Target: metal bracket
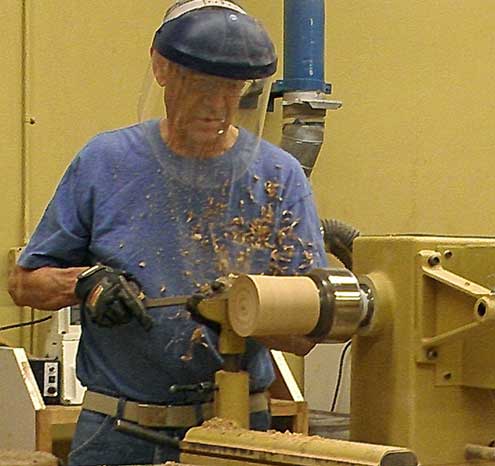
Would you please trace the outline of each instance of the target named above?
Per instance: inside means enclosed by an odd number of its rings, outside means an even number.
[[[475,298],[471,321],[455,326],[448,330],[439,332],[433,335],[425,336],[425,319],[432,316],[427,316],[426,306],[430,306],[435,297],[428,293],[427,283],[422,279],[418,279],[419,287],[418,293],[419,305],[418,323],[419,347],[417,362],[424,363],[439,363],[440,346],[448,344],[455,344],[460,345],[457,350],[461,350],[463,340],[469,335],[476,334],[491,325],[495,325],[495,293],[491,290],[459,275],[444,269],[441,264],[442,255],[438,251],[423,250],[418,253],[418,261],[419,272],[423,278],[428,278],[439,284],[457,291],[468,297]],[[442,383],[451,384],[459,384],[458,376],[447,369],[442,377]],[[451,363],[457,366],[453,359]]]
[[[304,91],[302,92],[288,92],[283,94],[283,106],[287,106],[297,104],[308,104],[312,109],[319,110],[335,110],[340,109],[343,105],[341,101],[333,100],[328,99],[324,93],[312,91]]]
[[[8,252],[8,272],[10,272],[15,266],[19,257],[20,257],[23,247],[13,247],[15,248],[10,248]]]

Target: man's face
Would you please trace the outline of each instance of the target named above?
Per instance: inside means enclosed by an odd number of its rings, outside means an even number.
[[[174,145],[194,147],[196,151],[204,149],[205,153],[216,147],[220,147],[233,123],[246,82],[198,73],[168,61],[164,60],[165,103],[168,125],[168,143]]]

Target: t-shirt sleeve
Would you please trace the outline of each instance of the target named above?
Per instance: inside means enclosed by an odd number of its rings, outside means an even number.
[[[46,266],[59,267],[68,267],[89,265],[87,254],[90,237],[90,229],[92,214],[92,202],[88,176],[81,167],[81,154],[85,151],[86,147],[73,161],[64,174],[56,190],[43,215],[18,261],[19,266],[29,269],[34,269]]]
[[[328,262],[324,246],[322,231],[320,227],[320,221],[316,209],[314,200],[312,194],[308,194],[296,202],[291,208],[296,224],[294,230],[297,234],[297,241],[294,242],[294,259],[291,263],[291,269],[290,273],[299,274],[308,272],[312,269],[328,267]]]
[[[303,172],[297,167],[286,190],[286,200],[276,240],[277,250],[275,256],[272,255],[272,270],[277,274],[289,275],[298,274],[304,274],[315,268],[329,267],[325,250],[320,220],[318,216],[311,188]]]

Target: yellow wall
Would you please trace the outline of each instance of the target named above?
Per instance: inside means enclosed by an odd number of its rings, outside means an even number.
[[[19,312],[11,304],[10,298],[6,290],[7,252],[9,248],[17,244],[22,234],[22,218],[21,214],[22,190],[22,165],[21,158],[22,150],[21,146],[22,142],[22,82],[21,78],[22,60],[22,4],[17,0],[4,0],[0,17],[2,21],[2,44],[8,43],[3,46],[0,55],[0,69],[3,70],[0,82],[0,170],[3,180],[2,199],[1,203],[0,240],[2,247],[2,258],[0,265],[0,325],[19,319]],[[7,340],[20,338],[21,331],[12,331],[0,334],[0,342]]]
[[[490,0],[327,0],[326,79],[334,84],[333,98],[344,101],[343,109],[328,114],[325,145],[312,178],[321,216],[338,218],[358,226],[364,233],[415,232],[494,234],[495,222],[488,210],[494,193],[490,178],[493,123],[495,119],[495,86],[492,82],[495,74],[495,10]],[[148,59],[147,50],[154,30],[171,1],[91,0],[83,2],[72,0],[2,0],[3,47],[0,56],[0,69],[4,70],[0,86],[1,113],[1,172],[6,175],[3,191],[1,241],[4,260],[0,262],[0,326],[19,318],[5,291],[8,249],[23,244],[23,220],[22,185],[26,187],[28,233],[32,230],[66,165],[87,139],[98,131],[135,122],[138,95]],[[263,20],[281,51],[283,0],[244,0],[245,7]],[[279,112],[268,116],[267,136],[276,143],[279,132]],[[26,109],[22,112],[22,39],[26,39],[25,95]],[[20,337],[20,332],[3,332],[0,337],[15,343]],[[21,124],[24,115],[35,120],[35,125]],[[24,4],[26,34],[22,33]],[[26,161],[23,175],[23,155]]]
[[[477,0],[328,0],[327,5],[327,79],[334,84],[334,96],[344,101],[344,108],[328,118],[327,142],[313,180],[321,214],[351,222],[368,234],[396,232],[428,232],[454,234],[495,234],[495,218],[490,212],[495,193],[491,178],[493,169],[492,158],[495,147],[495,83],[495,11],[493,1]]]

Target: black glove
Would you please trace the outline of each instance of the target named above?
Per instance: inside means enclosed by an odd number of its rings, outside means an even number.
[[[127,323],[136,318],[146,331],[151,330],[152,320],[143,303],[144,296],[138,283],[128,275],[119,270],[102,265],[96,265],[79,274],[75,289],[75,294],[82,302],[82,308],[94,323],[103,327],[111,327]]]
[[[202,325],[206,326],[219,335],[221,328],[220,324],[216,322],[203,317],[199,311],[198,307],[201,302],[209,296],[200,293],[196,293],[191,296],[188,300],[185,306],[187,311],[189,311],[193,320],[198,323]]]

